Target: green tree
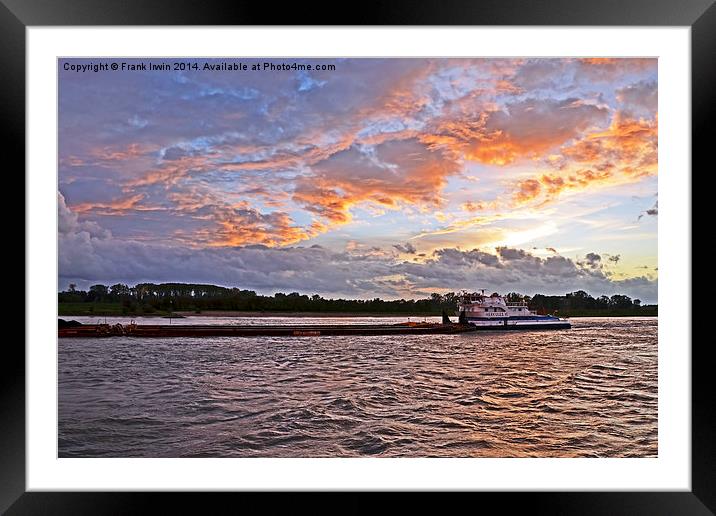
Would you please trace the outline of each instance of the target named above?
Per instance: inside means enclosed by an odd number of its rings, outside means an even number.
[[[127,285],[121,284],[115,284],[110,287],[109,290],[110,295],[118,299],[121,299],[130,295],[130,289]]]
[[[94,301],[101,302],[106,298],[108,294],[108,290],[107,286],[101,284],[91,285],[89,289],[88,297],[90,301]]]
[[[610,307],[614,308],[623,309],[631,308],[633,306],[631,298],[625,295],[613,295],[610,299]]]

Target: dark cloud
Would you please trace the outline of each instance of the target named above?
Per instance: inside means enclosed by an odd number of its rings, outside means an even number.
[[[507,104],[506,109],[491,114],[486,123],[486,130],[491,131],[500,131],[508,134],[522,145],[531,150],[543,150],[565,141],[592,126],[598,126],[609,121],[608,109],[585,103],[581,98],[569,98],[564,100],[531,99]]]
[[[577,263],[582,266],[591,269],[600,269],[602,265],[601,263],[602,257],[598,254],[591,252],[585,256],[584,261],[578,261]]]
[[[396,244],[392,246],[402,253],[411,254],[415,254],[417,251],[413,244],[409,242],[408,242],[403,245],[401,244]]]
[[[512,248],[506,247],[498,247],[496,250],[502,259],[509,261],[511,260],[522,259],[528,256],[527,252],[521,249]]]
[[[656,81],[641,81],[621,89],[617,90],[617,99],[624,105],[624,109],[635,112],[639,114],[645,113],[650,115],[656,112],[658,108],[658,91]]]
[[[658,216],[658,200],[657,200],[652,208],[648,209],[643,212],[638,216],[638,220],[642,219],[644,215],[653,216]]]
[[[563,88],[565,79],[564,72],[570,67],[568,62],[563,60],[530,59],[520,66],[512,78],[513,83],[521,89],[531,91],[543,89],[550,89],[561,84]]]
[[[187,155],[186,151],[179,147],[171,147],[164,150],[162,158],[165,160],[170,161],[177,160]]]
[[[473,265],[477,264],[497,268],[501,268],[502,264],[496,255],[481,251],[476,249],[465,251],[453,248],[445,248],[434,251],[433,256],[442,264],[458,266]]]

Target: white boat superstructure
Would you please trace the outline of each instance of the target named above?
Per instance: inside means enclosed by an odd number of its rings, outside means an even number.
[[[497,294],[486,296],[483,291],[471,293],[465,291],[461,292],[458,302],[460,320],[475,325],[478,329],[503,330],[508,329],[512,330],[523,329],[567,329],[572,327],[567,319],[557,317],[553,315],[539,315],[529,310],[527,303],[523,301],[515,302],[507,302],[504,297]]]

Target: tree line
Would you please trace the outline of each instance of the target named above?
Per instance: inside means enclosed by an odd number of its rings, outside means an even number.
[[[204,284],[164,283],[141,283],[132,287],[119,283],[110,286],[99,284],[93,285],[86,291],[76,289],[76,285],[70,284],[68,290],[57,293],[61,313],[94,313],[95,306],[102,306],[105,312],[140,315],[144,314],[215,310],[293,312],[391,313],[402,314],[440,314],[443,310],[450,315],[457,314],[457,302],[460,294],[452,292],[446,294],[432,293],[429,298],[415,299],[383,300],[378,297],[370,300],[352,299],[327,299],[316,294],[311,296],[295,293],[277,293],[272,296],[259,295],[255,291]],[[624,295],[603,296],[595,298],[581,290],[561,296],[549,296],[538,294],[530,297],[512,291],[505,297],[509,302],[525,301],[530,309],[542,313],[564,313],[588,311],[642,311],[641,301]]]

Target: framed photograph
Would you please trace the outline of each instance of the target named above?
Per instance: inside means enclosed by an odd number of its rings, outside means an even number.
[[[3,0],[0,12],[8,144],[24,165],[26,185],[26,337],[4,374],[0,507],[12,514],[129,511],[150,491],[471,491],[495,497],[515,496],[538,512],[613,514],[711,514],[715,506],[711,407],[704,349],[691,343],[691,170],[705,159],[706,117],[712,110],[715,8],[710,1],[549,4],[447,2],[440,7],[394,3],[367,8],[350,20],[297,6],[278,13],[260,6],[61,1],[51,4]]]

